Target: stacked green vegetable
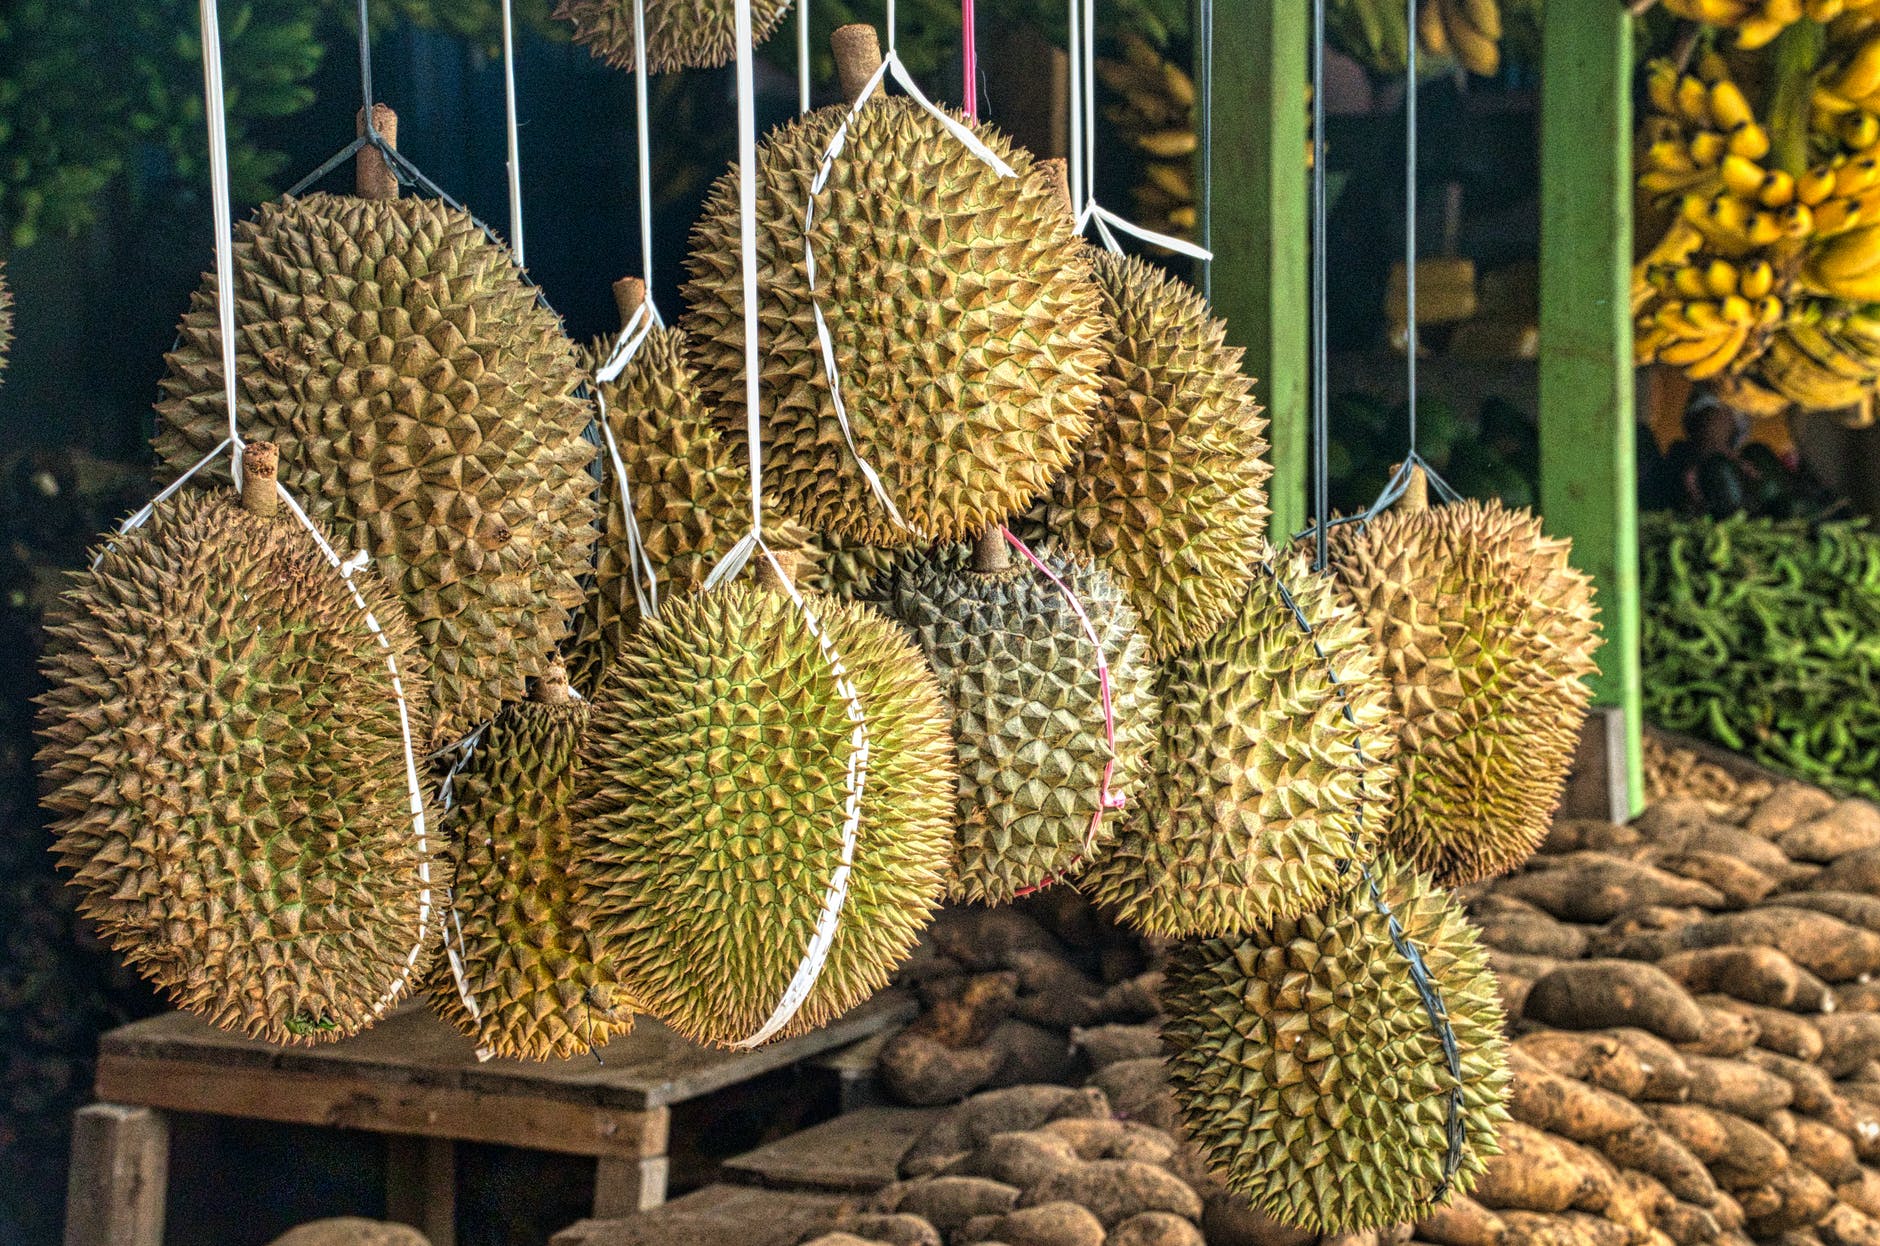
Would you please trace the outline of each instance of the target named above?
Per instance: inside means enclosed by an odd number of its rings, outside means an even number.
[[[1819,524],[1746,518],[1690,519],[1661,514],[1645,518],[1642,535],[1644,696],[1650,720],[1665,728],[1707,738],[1773,767],[1845,793],[1880,797],[1880,703],[1873,692],[1880,677],[1880,538],[1859,520]]]

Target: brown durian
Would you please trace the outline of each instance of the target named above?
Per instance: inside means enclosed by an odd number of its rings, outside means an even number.
[[[1018,174],[1004,179],[910,99],[882,97],[860,109],[821,194],[809,194],[825,150],[847,108],[826,108],[776,129],[758,149],[757,233],[765,486],[778,508],[811,529],[851,544],[890,546],[965,539],[1029,507],[1072,460],[1095,417],[1107,324],[1085,254],[1048,173],[989,126],[974,132]],[[686,288],[688,344],[722,419],[744,426],[743,312],[736,170],[717,181],[694,228]],[[856,451],[873,467],[908,528],[899,527],[872,492],[840,430],[814,323],[818,303],[827,322]],[[814,297],[806,280],[804,218],[810,205],[817,276]],[[844,85],[857,92],[875,62],[844,58]]]
[[[567,1058],[601,1046],[632,1029],[631,1008],[593,918],[573,814],[578,749],[588,721],[589,705],[572,694],[562,669],[553,666],[524,702],[505,707],[489,725],[452,785],[455,800],[444,824],[451,841],[454,865],[447,937],[460,956],[461,982],[454,966],[439,969],[430,988],[433,1004],[458,1028],[494,1056],[532,1060]]]
[[[1350,885],[1388,821],[1392,800],[1387,695],[1360,618],[1338,599],[1329,577],[1313,574],[1304,556],[1259,563],[1235,617],[1209,640],[1162,662],[1157,687],[1163,718],[1141,798],[1095,866],[1079,879],[1079,888],[1144,933],[1177,938],[1231,936],[1311,910]],[[1294,606],[1312,626],[1307,633]]]
[[[840,859],[849,766],[856,749],[848,703],[800,608],[779,591],[736,584],[672,601],[626,642],[595,703],[581,764],[582,853],[620,979],[637,1006],[695,1041],[737,1045],[753,1036],[773,1013],[804,957]],[[782,1037],[812,1030],[869,997],[911,949],[945,891],[957,777],[944,700],[920,655],[900,629],[857,603],[811,595],[808,601],[852,681],[868,730],[859,829],[847,896],[825,966]]]
[[[1160,658],[1200,643],[1226,624],[1243,598],[1268,523],[1265,418],[1240,367],[1242,350],[1224,345],[1225,327],[1195,290],[1142,259],[1094,251],[1094,270],[1113,327],[1096,429],[1054,488],[1045,522],[1076,550],[1093,558],[1123,586],[1139,618],[1152,657]]]
[[[1470,882],[1510,869],[1531,854],[1545,838],[1562,793],[1590,698],[1584,678],[1596,670],[1592,654],[1600,642],[1590,579],[1569,564],[1570,541],[1546,538],[1531,512],[1471,501],[1435,508],[1420,505],[1420,486],[1402,504],[1365,524],[1336,528],[1332,565],[1346,598],[1356,604],[1368,627],[1391,698],[1400,747],[1397,757],[1398,803],[1385,840],[1391,850],[1447,886]]]
[[[1274,1220],[1312,1232],[1333,1233],[1417,1221],[1443,1186],[1452,1093],[1461,1129],[1459,1165],[1448,1189],[1466,1194],[1494,1155],[1509,1082],[1502,1006],[1480,939],[1449,895],[1388,858],[1378,858],[1365,881],[1353,876],[1348,890],[1316,910],[1229,938],[1185,944],[1172,955],[1162,993],[1169,1076],[1188,1140],[1228,1189]],[[1455,1036],[1460,1079],[1451,1071],[1437,1030],[1390,930],[1392,915],[1421,959]]]
[[[718,68],[730,63],[736,55],[735,0],[644,0],[646,57],[653,74],[688,68]],[[574,25],[573,39],[612,67],[630,71],[635,68],[635,0],[561,0],[553,15]],[[751,17],[753,41],[761,44],[773,33],[790,8],[790,0],[753,0]]]
[[[428,199],[357,198],[320,193],[266,205],[236,228],[239,421],[245,433],[280,445],[283,482],[343,547],[365,549],[407,604],[435,673],[436,725],[442,738],[454,738],[524,694],[526,679],[543,673],[581,604],[595,512],[587,407],[574,394],[582,379],[576,352],[509,257],[468,214]],[[213,278],[194,297],[163,383],[157,450],[171,476],[194,463],[227,435]]]
[[[229,491],[181,493],[159,505],[146,525],[108,541],[94,570],[80,573],[54,613],[44,667],[51,689],[39,699],[44,805],[54,815],[55,849],[101,938],[179,1005],[227,1029],[276,1043],[318,1043],[356,1034],[417,983],[436,939],[444,878],[414,822],[393,662],[421,741],[427,665],[404,609],[368,568],[344,580],[295,518],[275,509],[273,448],[249,443],[242,502]],[[360,591],[380,627],[373,633],[351,592]]]

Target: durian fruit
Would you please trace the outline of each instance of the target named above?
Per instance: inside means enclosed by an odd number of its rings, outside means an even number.
[[[1078,882],[1081,889],[1143,933],[1176,938],[1230,936],[1310,910],[1350,885],[1388,821],[1392,800],[1391,737],[1386,729],[1388,688],[1381,682],[1362,622],[1352,608],[1338,602],[1330,578],[1313,574],[1303,554],[1259,563],[1235,617],[1209,640],[1162,662],[1156,688],[1163,718],[1141,799],[1120,826],[1113,844]],[[1313,631],[1308,635],[1281,591],[1282,582]]]
[[[1450,1190],[1467,1193],[1495,1153],[1509,1079],[1501,1005],[1483,946],[1453,900],[1423,877],[1385,857],[1370,867],[1375,886],[1354,876],[1349,889],[1317,910],[1233,937],[1184,944],[1171,955],[1162,996],[1169,1076],[1188,1138],[1226,1187],[1275,1220],[1313,1232],[1358,1230],[1418,1220],[1442,1185],[1452,1091],[1460,1091],[1461,1152]],[[1460,1077],[1450,1072],[1438,1032],[1390,931],[1386,907],[1421,957],[1455,1035]]]
[[[644,0],[647,61],[653,74],[688,68],[719,68],[731,62],[736,55],[735,0]],[[574,25],[573,39],[612,67],[630,71],[635,69],[635,0],[561,0],[553,15]],[[760,44],[770,37],[790,8],[790,0],[752,0],[752,41]]]
[[[12,340],[12,325],[13,321],[12,306],[13,301],[10,289],[5,279],[5,262],[0,260],[0,381],[4,381],[4,374]]]
[[[931,665],[953,711],[953,738],[960,766],[955,860],[951,899],[996,904],[1082,869],[1114,835],[1119,814],[1101,811],[1106,790],[1128,799],[1134,793],[1156,721],[1152,679],[1130,609],[1102,571],[1047,553],[1041,559],[1076,596],[1097,634],[1108,669],[1109,716],[1116,740],[1109,741],[1098,650],[1063,590],[1026,562],[1010,558],[1004,536],[997,530],[981,538],[975,551],[954,545],[915,558],[876,580],[864,598],[907,628]]]
[[[815,531],[855,544],[890,546],[966,539],[1028,507],[1068,464],[1093,424],[1107,327],[1087,258],[1047,174],[995,130],[981,125],[974,133],[1019,174],[1003,179],[912,100],[883,97],[862,107],[819,195],[809,193],[828,143],[848,109],[820,109],[773,132],[758,150],[757,234],[765,487],[779,509]],[[736,170],[716,182],[692,234],[686,287],[688,343],[721,417],[743,428],[743,313]],[[872,29],[847,26],[836,33],[845,91],[854,96],[880,60]],[[856,452],[851,452],[840,428],[813,320],[817,304],[826,318]],[[855,453],[871,465],[908,528],[897,525],[863,478]],[[804,216],[812,205],[817,287],[812,297],[805,264]]]
[[[631,1029],[631,1008],[593,918],[586,873],[579,859],[573,815],[578,751],[590,708],[573,694],[564,671],[554,665],[531,689],[529,701],[507,706],[496,716],[453,784],[454,803],[447,821],[455,864],[447,933],[461,957],[462,981],[450,969],[433,974],[432,1002],[457,1028],[495,1056],[531,1060],[568,1058],[602,1046]]]
[[[452,739],[524,694],[526,679],[543,673],[581,603],[595,511],[587,407],[573,394],[582,379],[576,352],[509,257],[467,214],[429,199],[360,198],[320,193],[265,205],[235,229],[240,417],[243,430],[280,445],[283,481],[343,546],[366,549],[409,608],[435,672],[436,726]],[[193,297],[163,384],[157,450],[172,476],[196,461],[227,435],[213,279]],[[362,158],[361,189],[390,182]],[[374,115],[381,132],[390,128],[388,109]]]
[[[1224,325],[1195,290],[1145,260],[1096,251],[1093,262],[1105,309],[1114,324],[1096,429],[1053,490],[1046,524],[1078,550],[1092,557],[1120,583],[1137,613],[1153,658],[1197,645],[1225,624],[1244,597],[1268,517],[1265,420],[1240,365],[1242,350],[1224,345]]]
[[[682,330],[654,327],[615,382],[598,385],[605,400],[608,423],[626,473],[637,529],[662,597],[698,591],[715,563],[749,528],[748,471],[718,430],[686,357]],[[612,455],[602,451],[601,524],[593,586],[573,650],[575,686],[592,692],[608,658],[640,623],[624,504]],[[644,300],[644,282],[627,277],[614,285],[623,325]],[[605,339],[590,351],[590,364],[605,364],[614,343]]]
[[[597,698],[580,760],[582,855],[621,981],[636,1005],[692,1040],[721,1044],[743,1043],[765,1025],[803,960],[839,864],[854,733],[847,702],[802,610],[780,591],[734,584],[673,601],[627,641]],[[810,1031],[867,998],[909,952],[945,891],[957,777],[945,703],[918,650],[900,629],[858,603],[811,595],[806,599],[852,681],[868,732],[859,828],[845,905],[822,973],[782,1036]]]
[[[1428,508],[1420,479],[1402,503],[1364,526],[1340,526],[1333,547],[1333,568],[1344,594],[1361,612],[1378,655],[1402,745],[1397,757],[1398,806],[1386,837],[1389,848],[1447,886],[1475,881],[1510,869],[1533,852],[1547,833],[1575,753],[1590,694],[1582,678],[1596,670],[1592,655],[1599,642],[1591,580],[1569,564],[1570,541],[1546,538],[1535,515],[1491,500]]]
[[[179,1005],[227,1029],[276,1043],[318,1043],[357,1033],[418,982],[439,927],[431,913],[445,881],[413,823],[404,737],[388,652],[410,705],[413,734],[422,732],[427,678],[421,647],[401,606],[369,569],[351,575],[381,629],[375,637],[346,583],[295,518],[277,510],[273,448],[253,441],[246,447],[243,498],[226,491],[181,493],[161,504],[145,526],[111,539],[94,570],[79,574],[48,628],[47,691],[39,700],[44,804],[54,816],[55,850],[101,937]]]

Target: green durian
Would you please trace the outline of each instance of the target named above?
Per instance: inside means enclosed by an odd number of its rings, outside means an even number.
[[[848,700],[803,611],[780,591],[737,584],[674,600],[627,641],[596,700],[581,763],[582,856],[621,980],[635,1004],[689,1038],[720,1044],[741,1043],[767,1022],[804,958],[840,860],[849,769],[856,750]],[[806,1033],[866,999],[910,951],[945,890],[957,778],[944,699],[920,655],[901,630],[860,604],[812,595],[807,601],[851,680],[867,729],[859,828],[846,901],[823,972],[783,1034]]]
[[[820,194],[810,188],[846,107],[824,108],[772,131],[758,150],[757,243],[764,483],[779,509],[812,530],[854,544],[893,546],[965,539],[1027,508],[1073,460],[1095,417],[1107,325],[1086,257],[1049,174],[994,129],[981,125],[973,132],[1018,174],[1002,178],[911,99],[882,97],[861,108]],[[693,231],[686,286],[688,344],[722,420],[744,427],[743,298],[736,170],[716,182]],[[827,322],[856,451],[873,467],[908,528],[899,527],[871,491],[840,429],[813,321],[818,304]],[[812,206],[817,285],[812,294],[805,267],[805,209]]]
[[[408,607],[434,671],[435,721],[441,737],[454,738],[524,694],[526,679],[544,673],[583,598],[581,583],[594,537],[593,447],[584,437],[590,413],[574,392],[582,379],[576,352],[509,257],[468,214],[426,198],[382,199],[318,194],[264,205],[235,231],[239,420],[245,434],[280,446],[283,482],[344,549],[365,549]],[[215,287],[210,276],[194,297],[168,361],[156,445],[165,470],[173,478],[227,436]]]
[[[1144,933],[1170,937],[1228,936],[1308,911],[1343,889],[1370,855],[1390,813],[1392,739],[1387,730],[1387,695],[1357,612],[1338,602],[1330,578],[1313,574],[1304,556],[1296,555],[1258,563],[1236,616],[1209,640],[1162,662],[1156,688],[1163,714],[1139,806],[1120,825],[1116,839],[1078,885]],[[1302,628],[1293,604],[1312,627]]]
[[[1569,564],[1570,541],[1544,537],[1538,518],[1528,511],[1472,501],[1434,508],[1419,505],[1421,492],[1366,524],[1337,528],[1332,567],[1346,598],[1355,603],[1369,630],[1391,698],[1394,731],[1401,737],[1396,782],[1399,799],[1385,839],[1391,850],[1446,885],[1472,882],[1510,869],[1530,855],[1547,835],[1574,758],[1591,695],[1584,678],[1596,670],[1592,655],[1600,641],[1590,578]]]
[[[553,667],[532,689],[528,701],[507,706],[497,715],[452,783],[454,801],[446,822],[454,863],[447,938],[460,957],[461,975],[451,966],[435,973],[430,995],[436,1009],[494,1056],[531,1060],[566,1058],[598,1048],[631,1030],[631,1007],[594,919],[573,813],[578,749],[589,718],[589,705],[572,694],[561,668]]]
[[[1079,870],[1114,836],[1119,813],[1111,810],[1095,822],[1106,788],[1125,799],[1134,795],[1156,718],[1151,675],[1130,609],[1106,574],[1047,552],[1041,559],[1076,596],[1094,628],[1106,663],[1114,746],[1105,730],[1104,684],[1097,651],[1065,592],[1029,563],[1006,555],[1004,538],[995,532],[973,554],[961,545],[903,559],[902,565],[877,578],[863,598],[906,627],[934,670],[953,712],[953,737],[960,768],[952,899],[995,904]]]
[[[1054,488],[1045,521],[1052,531],[1109,572],[1130,598],[1153,658],[1194,647],[1226,624],[1244,597],[1268,521],[1265,418],[1240,367],[1242,350],[1224,344],[1225,325],[1197,292],[1159,267],[1137,258],[1093,251],[1093,268],[1112,326],[1096,428]]]
[[[1509,1080],[1502,1008],[1484,948],[1452,899],[1423,877],[1385,857],[1369,867],[1377,890],[1354,869],[1349,889],[1317,910],[1233,937],[1185,944],[1171,955],[1162,995],[1169,1076],[1188,1140],[1228,1189],[1274,1220],[1312,1232],[1335,1233],[1416,1221],[1431,1207],[1443,1182],[1452,1092],[1459,1090],[1460,1164],[1448,1189],[1466,1194],[1495,1154]],[[1392,941],[1387,912],[1395,916],[1408,943],[1419,952],[1454,1033],[1461,1077],[1454,1076],[1404,955]]]
[[[159,505],[145,525],[108,541],[94,570],[79,573],[49,623],[39,721],[45,808],[54,816],[55,850],[100,937],[179,1006],[244,1035],[283,1044],[331,1041],[363,1030],[418,982],[436,939],[445,877],[414,821],[396,680],[402,684],[415,740],[422,742],[428,678],[421,648],[404,610],[368,568],[344,580],[295,518],[274,510],[272,447],[250,442],[245,457],[245,504],[228,491],[182,492]],[[375,634],[352,595],[357,588],[380,626]]]

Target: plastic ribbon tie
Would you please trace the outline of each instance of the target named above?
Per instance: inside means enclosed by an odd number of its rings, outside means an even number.
[[[1036,893],[1060,881],[1068,870],[1094,855],[1105,812],[1126,808],[1126,796],[1112,787],[1116,762],[1116,737],[1111,675],[1100,635],[1077,594],[1045,563],[1003,524],[1000,530],[1005,541],[1056,586],[1077,618],[1094,651],[1104,722],[1105,739],[1110,751],[1101,777],[1097,806],[1091,817],[1082,849],[1065,870],[1052,874],[1015,892],[1015,899]]]
[[[811,110],[811,73],[810,0],[798,0],[798,14],[796,32],[798,103],[799,116]]]
[[[654,290],[653,212],[651,182],[650,111],[648,96],[648,68],[645,35],[645,0],[634,0],[636,183],[642,278],[645,288],[643,307],[648,307],[654,324],[663,327],[664,322],[657,308]]]
[[[608,415],[605,387],[618,379],[636,355],[652,331],[657,314],[649,298],[638,307],[623,327],[609,356],[595,374],[594,395],[597,406],[597,421],[603,443],[612,465],[622,508],[628,548],[629,580],[635,595],[636,605],[643,618],[655,618],[659,611],[659,593],[656,570],[652,564],[639,528],[627,472]]]
[[[507,161],[506,167],[512,253],[516,266],[525,267],[523,215],[520,179],[519,130],[517,112],[513,27],[512,0],[501,0],[502,58],[504,78]]]

